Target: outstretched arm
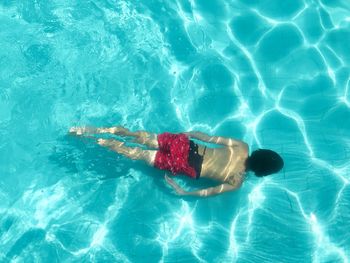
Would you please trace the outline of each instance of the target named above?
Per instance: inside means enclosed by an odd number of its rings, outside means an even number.
[[[165,175],[165,178],[168,183],[172,186],[179,195],[186,195],[193,196],[206,197],[215,195],[230,191],[232,191],[238,188],[241,184],[232,185],[230,184],[224,183],[220,185],[214,187],[210,187],[208,188],[195,191],[191,191],[189,192],[184,190],[172,179]]]
[[[212,143],[229,146],[237,146],[246,145],[243,141],[237,140],[230,138],[221,137],[217,136],[210,136],[204,133],[196,131],[193,131],[189,132],[183,132],[191,138],[197,139],[202,141]]]

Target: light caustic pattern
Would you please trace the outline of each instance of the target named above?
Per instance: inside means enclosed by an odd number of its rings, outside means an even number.
[[[104,0],[82,1],[6,1],[0,1],[0,213],[0,262],[349,262],[350,252],[350,192],[349,188],[350,104],[349,92],[350,84],[350,3],[344,0],[269,0],[209,1],[205,0],[151,1],[114,1]],[[115,124],[124,125],[133,130],[146,129],[153,132],[193,130],[245,139],[251,148],[270,148],[280,152],[285,160],[285,167],[282,173],[261,180],[250,174],[240,190],[213,198],[184,200],[173,195],[163,182],[162,173],[100,148],[89,142],[65,136],[69,127],[77,125],[111,126]],[[186,189],[205,187],[205,182],[175,178]]]

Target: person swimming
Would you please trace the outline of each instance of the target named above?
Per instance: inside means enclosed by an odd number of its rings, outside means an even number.
[[[220,183],[216,186],[194,191],[186,191],[179,186],[176,182],[167,175],[164,176],[168,184],[180,195],[185,195],[205,197],[215,195],[234,190],[240,187],[244,180],[244,175],[250,171],[254,172],[256,176],[260,177],[279,172],[284,167],[284,162],[280,155],[271,150],[265,149],[259,149],[255,151],[249,156],[249,150],[248,146],[245,142],[231,138],[215,136],[210,136],[204,133],[196,131],[179,133],[178,134],[166,132],[159,134],[152,133],[145,131],[139,131],[133,132],[124,127],[119,126],[107,128],[83,127],[71,127],[70,134],[78,136],[86,136],[86,134],[97,134],[108,133],[123,136],[134,137],[133,142],[147,146],[150,149],[143,149],[139,147],[133,147],[125,146],[123,142],[113,139],[97,139],[97,143],[129,158],[135,160],[143,160],[149,165],[159,169],[170,171],[174,175],[182,174],[194,179],[204,178],[208,178]],[[196,142],[192,139],[206,143],[217,144],[223,146],[219,148],[211,148]]]

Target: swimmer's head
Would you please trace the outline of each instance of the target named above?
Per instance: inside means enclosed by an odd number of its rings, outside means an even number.
[[[280,155],[273,151],[265,149],[258,149],[252,153],[250,157],[249,156],[246,163],[247,169],[254,172],[256,176],[260,177],[269,175],[275,173],[279,172],[283,167],[284,166],[284,162]]]

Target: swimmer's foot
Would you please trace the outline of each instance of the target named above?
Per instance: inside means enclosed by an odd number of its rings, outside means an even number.
[[[69,132],[70,134],[79,136],[85,134],[91,134],[108,133],[113,133],[113,128],[97,128],[85,126],[86,127],[72,127]]]
[[[103,133],[107,133],[109,132],[108,129],[102,128],[97,128],[85,126],[83,127],[72,127],[69,131],[70,134],[79,136],[85,134],[90,134]]]
[[[80,136],[81,135],[85,132],[85,128],[83,127],[72,127],[71,129],[70,127],[69,133],[72,135],[76,135]]]
[[[117,127],[104,128],[86,127],[72,127],[69,132],[73,135],[82,135],[87,133],[92,134],[109,133],[119,135],[128,135],[129,130],[121,126],[115,126]]]
[[[110,141],[106,139],[101,139],[101,138],[97,140],[97,143],[102,146],[108,146],[110,143]]]

